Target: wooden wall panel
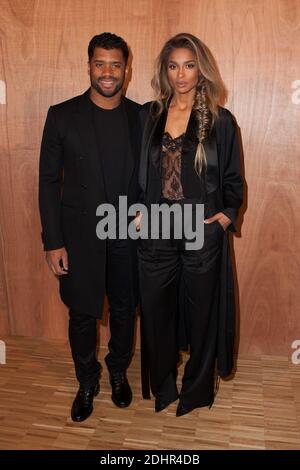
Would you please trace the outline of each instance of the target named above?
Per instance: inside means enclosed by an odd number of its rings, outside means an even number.
[[[7,112],[5,103],[6,101],[6,88],[4,78],[4,60],[3,62],[4,52],[3,41],[0,39],[0,56],[2,60],[0,60],[0,339],[2,334],[3,335],[9,334],[12,330],[10,321],[13,321],[9,314],[9,289],[7,283],[8,266],[6,260],[7,260],[6,243],[9,236],[8,233],[8,227],[6,223],[7,217],[8,209],[4,202],[6,196],[11,190],[11,186],[9,176],[9,167],[10,163],[9,158],[7,130],[6,120]]]
[[[50,105],[81,93],[90,85],[87,70],[87,45],[92,36],[105,30],[115,32],[126,39],[133,51],[133,72],[127,95],[141,103],[153,98],[150,83],[154,60],[164,41],[174,34],[183,31],[194,33],[204,40],[214,53],[229,91],[228,107],[235,115],[241,127],[244,149],[244,164],[249,196],[245,203],[241,236],[234,238],[239,289],[240,329],[240,351],[250,353],[291,354],[291,341],[300,337],[299,301],[299,197],[300,173],[299,164],[300,148],[299,144],[300,84],[300,0],[122,0],[118,1],[98,0],[0,0],[0,78],[6,85],[6,104],[0,104],[0,333],[20,334],[49,337],[62,337],[66,335],[67,319],[66,310],[59,300],[57,283],[45,265],[40,239],[40,227],[37,203],[37,182],[40,139],[47,109]],[[107,337],[106,325],[101,336]]]

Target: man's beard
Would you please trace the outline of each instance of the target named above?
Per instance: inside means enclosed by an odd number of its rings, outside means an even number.
[[[112,90],[103,90],[100,85],[101,84],[101,79],[92,79],[91,77],[91,85],[101,96],[106,97],[112,97],[116,95],[122,88],[124,83],[124,78],[117,82],[115,78],[110,77],[106,77],[116,82],[116,87]],[[100,84],[99,83],[100,80]]]

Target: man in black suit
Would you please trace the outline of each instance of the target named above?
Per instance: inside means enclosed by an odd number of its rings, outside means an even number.
[[[120,407],[128,407],[132,399],[132,393],[126,377],[126,372],[132,356],[135,314],[138,297],[135,241],[130,239],[114,239],[100,240],[96,234],[96,226],[99,219],[96,215],[96,208],[103,203],[109,203],[118,208],[118,196],[127,196],[128,206],[138,200],[138,185],[137,180],[140,145],[139,110],[141,106],[122,96],[122,90],[128,69],[128,46],[122,38],[110,33],[103,33],[91,39],[88,49],[88,70],[92,86],[84,94],[50,107],[46,120],[41,147],[39,189],[39,201],[44,249],[49,267],[59,279],[61,299],[69,308],[69,339],[77,377],[80,386],[72,406],[71,414],[73,421],[83,421],[93,412],[93,399],[99,392],[100,365],[96,356],[96,319],[101,318],[104,298],[107,293],[110,307],[110,331],[109,352],[105,359],[109,371],[113,402]]]

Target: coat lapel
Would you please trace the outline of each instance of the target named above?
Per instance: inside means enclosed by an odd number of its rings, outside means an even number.
[[[144,115],[142,113],[143,128],[143,134],[141,146],[141,153],[139,171],[139,184],[145,196],[146,193],[149,169],[149,159],[153,164],[158,170],[160,166],[160,160],[162,136],[165,126],[167,115],[167,111],[163,111],[157,119],[153,118],[151,111],[151,106],[149,103],[147,110],[143,110]],[[146,113],[146,117],[143,118]]]
[[[204,142],[204,147],[207,161],[206,184],[206,189],[208,194],[216,190],[219,186],[220,181],[219,180],[220,175],[219,174],[219,166],[217,149],[215,129],[215,126],[213,126],[212,130]]]
[[[160,115],[156,121],[153,131],[152,136],[150,147],[151,151],[150,152],[151,160],[153,164],[156,169],[160,169],[161,158],[162,140],[165,128],[167,117],[167,110],[164,110]]]

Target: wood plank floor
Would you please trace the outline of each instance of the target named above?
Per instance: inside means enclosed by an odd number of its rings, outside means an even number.
[[[17,337],[3,338],[6,344],[7,353],[6,364],[0,364],[0,449],[142,449],[146,450],[205,449],[300,449],[300,365],[293,365],[289,358],[265,356],[259,357],[240,357],[235,378],[230,381],[221,381],[219,391],[214,405],[210,410],[206,408],[198,409],[180,418],[175,417],[176,403],[160,413],[155,413],[153,400],[141,400],[138,350],[128,373],[134,396],[132,405],[126,409],[119,409],[111,403],[107,369],[103,367],[101,391],[94,403],[94,412],[88,420],[80,424],[73,423],[69,415],[71,405],[77,389],[68,343],[64,341]],[[100,352],[101,363],[106,352],[103,348]]]

